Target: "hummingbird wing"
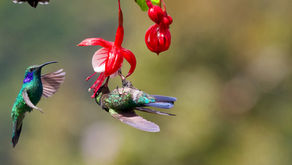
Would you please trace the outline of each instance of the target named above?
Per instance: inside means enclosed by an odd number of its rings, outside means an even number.
[[[21,3],[26,2],[26,0],[13,0],[13,3],[23,4]]]
[[[64,82],[66,73],[63,70],[63,69],[58,70],[58,71],[42,75],[41,78],[42,83],[43,87],[43,96],[47,98],[48,97],[52,96],[58,89],[63,82]]]
[[[49,2],[49,0],[35,0],[31,1],[27,0],[11,0],[15,3],[19,3],[20,4],[24,2],[28,2],[32,7],[36,8],[38,4],[38,3],[42,4],[42,5],[50,3]]]
[[[151,132],[159,132],[160,130],[159,126],[152,122],[146,120],[140,116],[139,116],[132,110],[133,111],[124,112],[120,112],[116,111],[113,109],[109,109],[109,113],[115,118],[126,124],[127,124],[133,127],[144,131]]]
[[[167,113],[159,111],[158,111],[143,107],[136,107],[136,111],[137,110],[144,112],[156,114],[162,115],[173,116],[177,116],[174,114]]]
[[[49,0],[39,0],[39,2],[41,5],[45,5],[49,4]]]
[[[31,101],[28,95],[27,90],[23,90],[22,95],[25,102],[27,106],[28,106],[33,109],[36,109],[43,113],[42,109],[35,106]]]

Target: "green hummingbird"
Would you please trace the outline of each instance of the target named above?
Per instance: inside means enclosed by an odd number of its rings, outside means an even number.
[[[30,6],[34,7],[35,9],[37,7],[38,3],[43,4],[48,4],[49,2],[49,0],[11,0],[15,3],[19,3],[20,4],[24,2],[28,2]]]
[[[102,86],[95,97],[96,101],[104,110],[108,112],[115,118],[126,124],[138,129],[149,132],[159,132],[160,130],[159,126],[154,123],[147,120],[136,114],[135,110],[161,115],[176,116],[173,114],[153,110],[147,107],[152,107],[165,109],[169,109],[173,107],[176,100],[176,98],[172,97],[156,95],[151,95],[144,92],[140,90],[135,88],[129,81],[123,80],[123,87],[114,89],[111,93],[107,85]]]
[[[58,63],[54,61],[48,62],[41,65],[36,65],[30,66],[26,69],[22,87],[14,103],[11,114],[13,123],[12,142],[14,148],[18,142],[22,128],[23,122],[26,112],[30,112],[34,109],[39,110],[40,112],[44,112],[40,109],[36,105],[40,100],[42,96],[47,98],[53,95],[64,81],[66,73],[61,69],[55,72],[50,73],[41,75],[41,71],[43,67],[49,64]]]

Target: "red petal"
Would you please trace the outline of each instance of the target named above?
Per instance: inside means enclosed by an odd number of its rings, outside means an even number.
[[[92,75],[87,77],[86,80],[87,81],[93,77],[96,73],[97,72],[93,73]]]
[[[80,46],[98,46],[96,45],[101,46],[107,48],[111,47],[112,46],[112,42],[107,41],[101,38],[88,38],[82,41],[82,42],[77,45]]]
[[[94,98],[97,92],[101,86],[106,77],[104,73],[101,73],[98,78],[92,86],[91,89],[94,88],[94,92],[92,96],[90,97]]]
[[[102,78],[103,76],[104,78],[104,73],[101,73],[97,79],[94,83],[90,88],[91,89],[95,89],[97,85],[98,84],[99,84]]]
[[[136,59],[134,54],[129,50],[124,48],[123,48],[122,47],[121,52],[123,56],[128,62],[130,65],[131,66],[129,71],[126,77],[130,76],[134,71],[136,66]]]
[[[105,75],[108,76],[109,76],[117,71],[119,71],[117,70],[121,67],[123,60],[123,56],[120,54],[119,49],[115,48],[113,48],[113,50],[112,48],[110,52],[109,50],[107,61],[106,59],[105,71]]]
[[[100,73],[105,71],[105,65],[107,57],[108,57],[109,49],[106,48],[102,48],[95,52],[95,53],[92,58],[92,64],[94,71]]]

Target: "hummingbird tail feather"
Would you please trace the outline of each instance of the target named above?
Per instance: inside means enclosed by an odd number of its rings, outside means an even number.
[[[155,108],[169,109],[173,107],[174,105],[174,101],[175,103],[176,99],[175,97],[171,97],[158,95],[150,95],[155,98],[155,102],[153,103],[144,104],[146,105],[144,106],[157,107]]]
[[[21,132],[22,128],[22,123],[21,121],[20,126],[18,121],[18,120],[14,122],[13,127],[12,143],[14,148],[18,142]]]
[[[136,111],[137,110],[144,112],[156,114],[163,115],[171,116],[175,116],[175,114],[166,113],[164,112],[158,111],[143,107],[136,107]]]
[[[157,95],[152,95],[150,96],[154,97],[157,102],[172,102],[172,103],[176,101],[177,99],[174,97],[165,96]]]
[[[173,107],[175,105],[171,102],[156,102],[154,103],[149,103],[144,105],[147,106],[159,108],[164,109],[169,109]]]

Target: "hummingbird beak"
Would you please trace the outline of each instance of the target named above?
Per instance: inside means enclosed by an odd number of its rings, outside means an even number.
[[[95,98],[99,96],[102,91],[103,86],[99,88],[95,95]]]
[[[98,90],[95,95],[95,99],[96,98],[101,94],[106,94],[110,93],[110,91],[107,85],[105,84],[101,86]]]
[[[45,66],[49,64],[56,63],[58,62],[55,61],[50,61],[52,62],[47,62],[39,66],[38,69],[40,69]]]

